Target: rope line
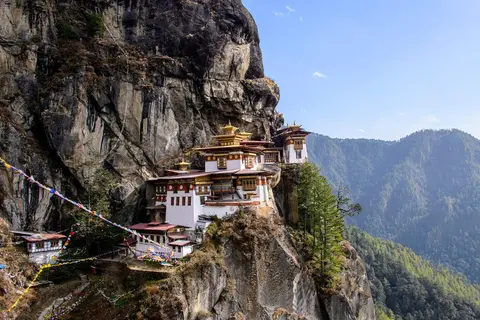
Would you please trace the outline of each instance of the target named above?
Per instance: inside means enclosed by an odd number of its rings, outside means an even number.
[[[136,231],[111,221],[106,218],[102,215],[93,210],[87,208],[82,204],[66,197],[53,188],[48,187],[39,182],[35,180],[33,176],[30,176],[21,170],[8,163],[2,158],[0,156],[0,162],[3,163],[4,167],[13,171],[25,177],[29,181],[50,192],[49,193],[58,197],[61,199],[66,201],[98,218],[104,222],[114,226],[123,230],[146,241],[155,245],[166,249],[172,252],[172,248],[159,243],[149,238],[142,235]]]

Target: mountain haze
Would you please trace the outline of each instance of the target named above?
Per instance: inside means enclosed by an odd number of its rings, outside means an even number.
[[[408,246],[418,253],[433,260],[444,264],[464,273],[473,281],[480,282],[479,257],[480,244],[480,141],[472,136],[459,130],[424,130],[410,135],[397,141],[386,141],[362,139],[335,139],[314,133],[307,138],[310,159],[320,167],[323,173],[336,188],[343,184],[349,188],[355,201],[360,202],[364,209],[362,214],[352,219],[353,223],[375,236],[387,238]]]

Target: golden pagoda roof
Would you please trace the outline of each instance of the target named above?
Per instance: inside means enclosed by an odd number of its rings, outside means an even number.
[[[234,134],[238,129],[239,128],[232,125],[231,124],[230,119],[228,125],[226,125],[220,128],[224,133],[225,134]]]
[[[287,123],[287,126],[288,128],[299,128],[302,126],[300,125],[296,125],[295,121],[294,120],[293,125],[289,126],[288,125]]]

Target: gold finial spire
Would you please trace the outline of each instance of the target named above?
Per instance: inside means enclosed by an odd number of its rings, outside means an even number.
[[[225,126],[220,128],[222,132],[222,134],[227,135],[232,135],[236,133],[234,132],[238,130],[238,128],[232,125],[230,120],[229,119],[228,125]]]
[[[187,171],[190,164],[190,163],[185,161],[183,157],[182,156],[182,161],[177,164],[179,170],[183,171]]]
[[[293,126],[296,126],[296,123],[294,119]]]

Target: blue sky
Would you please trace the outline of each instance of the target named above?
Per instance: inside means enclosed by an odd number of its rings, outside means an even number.
[[[480,138],[480,0],[329,0],[242,0],[252,14],[258,25],[266,75],[272,78],[280,86],[281,100],[277,108],[290,123],[295,120],[309,130],[334,137],[367,138],[394,140],[421,129],[457,128]]]

